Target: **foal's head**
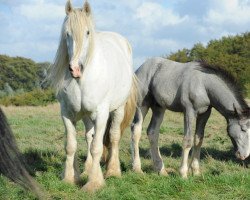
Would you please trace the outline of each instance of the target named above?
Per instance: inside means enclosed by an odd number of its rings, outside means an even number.
[[[227,128],[229,136],[235,148],[236,152],[236,157],[242,160],[245,160],[250,154],[250,112],[249,107],[246,111],[242,111],[240,110],[235,108],[235,116],[233,119],[229,120],[228,126]]]
[[[66,42],[68,54],[69,64],[69,69],[73,78],[77,78],[81,77],[82,70],[83,70],[89,58],[91,50],[92,42],[92,37],[93,27],[91,17],[91,9],[89,4],[86,0],[82,8],[75,9],[72,5],[70,0],[68,0],[66,4],[65,9],[67,15],[65,19],[63,27],[63,31]]]

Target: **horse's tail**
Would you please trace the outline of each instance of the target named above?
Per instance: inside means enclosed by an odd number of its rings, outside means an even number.
[[[1,174],[7,177],[11,180],[25,188],[30,190],[36,195],[38,199],[48,199],[48,198],[41,189],[37,182],[31,177],[27,171],[25,166],[26,164],[19,151],[13,134],[8,123],[6,118],[0,107],[0,174]]]
[[[125,112],[123,120],[120,126],[121,130],[121,136],[128,125],[129,126],[131,120],[135,113],[136,108],[137,104],[138,92],[137,81],[137,79],[134,73],[133,77],[132,86],[130,91],[130,95],[126,103],[125,110]]]
[[[123,135],[124,131],[129,124],[133,116],[134,116],[137,104],[138,91],[137,82],[137,78],[135,74],[134,73],[133,78],[132,85],[130,90],[130,94],[126,103],[124,110],[124,117],[122,122],[120,126],[121,132],[121,136]],[[102,158],[102,162],[106,163],[108,158],[108,149],[110,146],[110,140],[109,133],[111,126],[112,120],[110,116],[107,123],[107,124],[103,142],[104,145]]]

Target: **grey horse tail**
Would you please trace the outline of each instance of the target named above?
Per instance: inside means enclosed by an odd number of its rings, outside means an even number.
[[[34,193],[38,199],[48,199],[36,181],[31,177],[26,169],[26,165],[24,160],[18,148],[13,134],[5,116],[3,112],[0,107],[0,174],[1,174],[7,177],[14,182],[22,186],[23,188],[28,189]]]

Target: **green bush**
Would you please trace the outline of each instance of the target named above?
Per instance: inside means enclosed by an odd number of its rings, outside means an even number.
[[[2,98],[6,96],[7,96],[7,94],[4,90],[0,90],[0,98]]]
[[[232,74],[238,81],[244,90],[244,94],[249,97],[250,89],[249,84],[250,86],[250,32],[246,32],[248,33],[240,34],[241,35],[223,37],[218,40],[212,40],[205,46],[200,43],[195,44],[192,49],[183,49],[169,55],[166,57],[172,60],[185,63],[185,62],[196,61],[202,60],[211,65],[218,66],[221,68],[226,70]]]
[[[30,92],[29,92],[18,94],[14,96],[10,96],[4,97],[0,99],[0,104],[6,106],[12,105],[19,106],[44,106],[57,101],[56,100],[53,90],[45,90],[37,89]]]

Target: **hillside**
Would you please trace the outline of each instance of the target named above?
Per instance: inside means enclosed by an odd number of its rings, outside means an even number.
[[[0,55],[0,67],[1,71],[0,76],[0,90],[6,90],[11,88],[14,91],[21,90],[26,91],[30,91],[36,88],[39,88],[41,82],[44,78],[46,74],[46,70],[49,65],[49,63],[35,63],[33,60],[25,58],[19,57],[11,57],[4,55]]]

